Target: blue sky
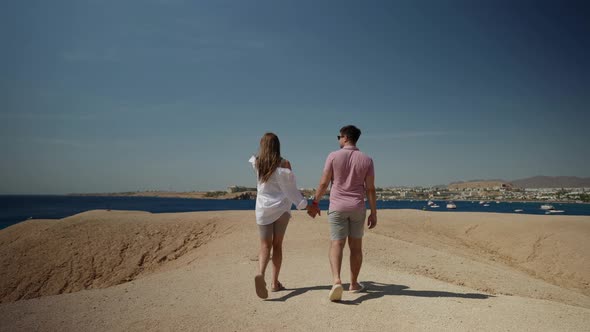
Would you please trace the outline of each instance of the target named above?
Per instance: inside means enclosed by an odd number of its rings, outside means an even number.
[[[281,138],[283,156],[292,162],[300,187],[316,187],[326,155],[338,148],[336,137],[341,126],[353,123],[363,131],[358,147],[374,158],[377,185],[435,185],[460,180],[498,178],[510,180],[536,175],[564,175],[589,176],[590,110],[590,10],[584,1],[211,1],[76,1],[5,1],[0,4],[0,73],[0,193],[56,193],[143,190],[212,190],[234,185],[255,186],[255,178],[246,160],[257,151],[260,136],[271,130]]]

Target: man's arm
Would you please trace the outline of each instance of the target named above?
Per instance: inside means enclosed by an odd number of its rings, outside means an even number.
[[[317,202],[319,205],[319,202],[327,190],[332,178],[332,172],[331,168],[329,169],[324,171],[321,178],[317,189],[314,198],[315,196],[314,202]],[[321,215],[320,211],[318,206],[317,212]]]
[[[377,222],[376,198],[376,192],[374,183],[375,181],[375,175],[365,177],[365,183],[367,199],[369,202],[371,212],[367,220],[367,223],[370,230],[376,226]]]

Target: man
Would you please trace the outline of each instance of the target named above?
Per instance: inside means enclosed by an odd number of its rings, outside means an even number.
[[[315,217],[315,212],[319,213],[318,202],[325,193],[331,181],[330,200],[328,214],[331,236],[331,244],[329,256],[333,278],[333,286],[329,295],[331,301],[341,301],[343,290],[340,274],[344,247],[348,238],[350,252],[351,281],[349,291],[354,292],[361,292],[365,287],[357,280],[361,268],[363,256],[362,251],[362,239],[364,232],[364,221],[366,216],[365,193],[370,206],[370,214],[366,221],[370,230],[377,225],[376,196],[374,181],[374,168],[372,159],[357,149],[356,144],[361,134],[360,130],[354,126],[350,125],[342,128],[338,137],[340,149],[329,154],[326,160],[322,176],[313,203],[316,210],[309,213]]]

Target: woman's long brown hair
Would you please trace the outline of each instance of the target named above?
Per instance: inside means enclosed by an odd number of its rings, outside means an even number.
[[[264,183],[268,181],[275,170],[280,166],[281,162],[280,143],[278,137],[273,133],[265,133],[260,141],[259,153],[256,162],[256,166],[258,173],[258,177],[261,183]]]

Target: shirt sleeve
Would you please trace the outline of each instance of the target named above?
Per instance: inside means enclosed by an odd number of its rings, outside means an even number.
[[[330,153],[326,159],[323,171],[325,173],[331,170],[333,171],[332,166],[332,164],[334,157],[332,153]]]
[[[307,201],[302,195],[298,189],[297,189],[295,176],[291,170],[287,169],[282,169],[279,175],[279,185],[281,189],[286,195],[289,200],[295,205],[298,210],[304,209],[307,205]]]
[[[247,161],[249,161],[254,169],[255,171],[256,169],[256,158],[254,155]]]

